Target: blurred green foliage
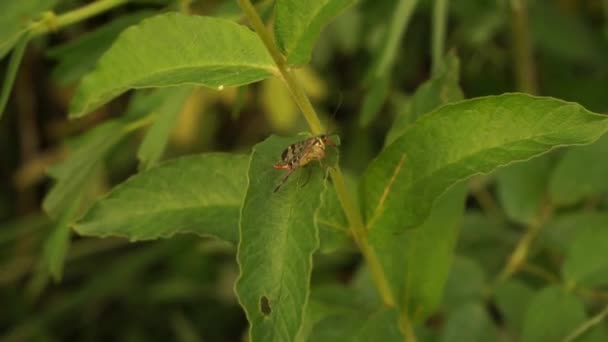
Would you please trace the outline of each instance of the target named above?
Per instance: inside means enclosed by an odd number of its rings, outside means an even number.
[[[288,88],[276,75],[277,69],[258,37],[243,25],[249,22],[234,0],[101,0],[110,6],[67,25],[62,15],[96,4],[81,0],[22,0],[0,2],[0,67],[7,106],[0,111],[0,340],[246,341],[248,323],[242,303],[254,325],[254,340],[342,341],[402,340],[415,334],[419,341],[604,341],[608,339],[608,136],[588,145],[547,151],[555,145],[589,143],[604,132],[596,115],[566,102],[512,95],[520,107],[496,104],[510,95],[471,102],[440,107],[464,99],[526,90],[580,104],[592,112],[608,113],[608,3],[604,1],[375,0],[261,1],[253,2],[263,19],[278,27],[273,36],[302,85],[329,131],[340,135],[340,162],[358,208],[364,208],[368,221],[387,180],[402,182],[403,197],[387,198],[393,209],[408,203],[407,211],[389,211],[380,227],[402,227],[416,220],[415,228],[399,235],[389,228],[371,236],[396,296],[396,307],[386,307],[376,291],[372,273],[359,253],[336,191],[316,168],[309,184],[297,173],[290,182],[306,184],[300,192],[269,198],[258,195],[280,174],[270,167],[289,140],[259,142],[271,134],[293,135],[310,130]],[[493,140],[509,139],[531,131],[542,137],[504,150],[496,149],[456,165],[454,174],[432,173],[436,165]],[[432,120],[464,113],[471,120],[428,128],[411,127],[437,108]],[[396,160],[412,168],[407,172],[427,172],[431,181],[417,188],[406,175],[393,174]],[[274,282],[286,285],[278,303],[270,301],[257,311],[256,290],[275,294]],[[539,153],[544,155],[462,182],[444,195],[442,186]],[[490,108],[505,121],[498,127],[485,119]],[[551,106],[570,111],[561,118],[545,108]],[[204,39],[185,22],[207,29]],[[280,267],[287,270],[287,280],[273,278]],[[457,134],[472,138],[458,150]],[[110,234],[137,240],[173,236],[169,239],[134,242]],[[277,321],[263,317],[271,312],[284,312]],[[521,69],[531,65],[529,77],[521,81]],[[242,274],[237,297],[234,287],[239,275],[239,260]],[[254,145],[261,155],[253,154],[248,174],[249,155]],[[183,18],[187,15],[212,16],[219,19]],[[175,70],[186,59],[192,69]],[[83,118],[68,121],[69,110]],[[445,40],[435,39],[443,24]],[[255,215],[274,218],[267,225]],[[447,8],[444,18],[436,7],[442,4]],[[304,230],[313,222],[319,233]],[[238,247],[239,239],[256,243]],[[138,213],[143,215],[136,225],[131,219]],[[303,217],[285,215],[294,210]]]

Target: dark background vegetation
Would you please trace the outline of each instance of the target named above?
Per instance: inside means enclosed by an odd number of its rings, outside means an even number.
[[[0,338],[47,340],[206,341],[241,341],[248,325],[232,291],[237,274],[235,247],[215,240],[178,236],[168,240],[132,243],[116,238],[101,239],[73,236],[61,282],[53,282],[40,260],[45,242],[54,225],[41,210],[41,201],[51,185],[45,170],[69,155],[65,142],[105,120],[124,114],[131,94],[124,95],[83,119],[68,122],[66,114],[70,99],[79,80],[118,33],[90,46],[60,47],[127,15],[146,10],[158,12],[176,8],[176,4],[160,1],[137,1],[32,42],[27,49],[7,108],[0,122]],[[575,0],[531,1],[528,7],[529,33],[533,58],[528,81],[517,78],[521,64],[516,55],[517,23],[508,1],[459,0],[450,2],[445,46],[461,58],[460,83],[466,98],[523,90],[579,103],[598,114],[608,112],[608,23],[606,2]],[[341,160],[346,171],[359,175],[382,146],[385,133],[416,88],[431,76],[431,1],[420,1],[399,47],[388,96],[380,108],[379,118],[364,128],[358,123],[368,86],[364,81],[394,6],[393,0],[362,0],[339,17],[324,32],[316,46],[311,66],[299,71],[300,78],[326,122],[342,137]],[[246,151],[271,133],[292,134],[308,129],[280,81],[267,80],[242,90],[226,89],[220,92],[202,89],[180,115],[164,158],[208,151]],[[493,175],[473,181],[455,264],[473,271],[465,285],[451,278],[447,285],[477,290],[476,276],[495,278],[525,228],[505,212],[505,198],[498,193],[496,179]],[[137,171],[136,151],[140,137],[128,138],[112,151],[103,168],[96,175],[95,196],[99,196]],[[361,260],[354,249],[334,255],[318,255],[312,282],[350,282]],[[556,270],[550,253],[540,252],[533,256],[537,266],[522,270],[519,280],[531,291],[550,280]],[[192,1],[193,14],[239,17],[238,7],[232,0]],[[607,191],[589,192],[582,200],[564,207],[564,212],[600,212],[608,210]],[[502,336],[504,316],[493,299],[485,301],[489,319]],[[599,286],[584,297],[590,312],[596,312],[608,295]],[[441,332],[447,320],[440,309],[427,323],[428,331]],[[55,11],[59,14],[86,2],[70,0],[61,2]],[[554,161],[540,179],[548,179],[563,150],[549,156]],[[602,154],[590,159],[605,164],[607,156]],[[9,59],[3,58],[0,70],[5,70]]]

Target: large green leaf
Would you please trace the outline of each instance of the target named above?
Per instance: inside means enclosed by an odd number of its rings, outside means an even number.
[[[562,270],[565,280],[573,285],[575,284],[590,287],[608,284],[608,253],[606,253],[606,246],[608,246],[608,215],[603,215],[604,220],[589,223],[596,223],[584,226],[580,222],[575,239],[570,244]]]
[[[309,292],[309,284],[312,267],[312,255],[318,247],[318,231],[314,221],[315,212],[320,205],[324,184],[324,173],[316,163],[296,171],[280,190],[273,192],[286,171],[273,169],[273,164],[280,160],[281,152],[296,139],[273,136],[254,147],[249,167],[249,182],[241,213],[238,261],[240,268],[240,276],[236,286],[236,291],[250,323],[250,338],[251,342],[262,341],[292,341],[300,328]]]
[[[65,85],[76,81],[88,72],[93,69],[100,56],[108,49],[119,34],[126,28],[139,22],[145,18],[150,16],[156,12],[148,11],[141,11],[133,14],[123,15],[94,31],[86,33],[76,39],[51,49],[47,51],[47,55],[53,59],[57,60],[57,65],[53,70],[53,77],[60,83]]]
[[[513,164],[501,169],[496,173],[497,179],[497,194],[500,201],[506,214],[511,220],[525,225],[530,224],[538,215],[546,193],[547,183],[547,176],[549,173],[551,165],[550,155],[546,155],[521,163]]]
[[[155,95],[163,97],[163,102],[161,106],[155,110],[156,120],[148,130],[141,145],[137,155],[140,162],[140,166],[145,169],[152,167],[161,157],[170,134],[177,120],[178,115],[181,111],[188,97],[192,94],[193,88],[189,86],[183,87],[175,87],[159,90],[159,94]]]
[[[101,57],[95,70],[84,78],[71,104],[70,117],[79,117],[93,110],[129,89],[136,88],[163,87],[190,84],[219,88],[226,86],[238,86],[261,80],[271,75],[275,68],[273,61],[258,37],[249,29],[228,20],[171,13],[144,20],[141,24],[131,27],[122,33],[109,50]]]
[[[459,231],[460,221],[464,207],[465,186],[458,185],[442,196],[433,209],[432,213],[424,223],[415,229],[398,234],[388,231],[384,231],[371,237],[370,242],[378,254],[398,304],[402,311],[406,311],[409,317],[415,321],[419,321],[427,317],[440,303],[444,288],[453,258],[453,253]]]
[[[447,54],[442,68],[438,74],[418,87],[407,105],[407,109],[402,111],[396,117],[385,139],[385,145],[389,145],[405,132],[406,128],[421,116],[433,110],[442,105],[464,99],[462,91],[459,86],[459,76],[460,66],[459,59],[453,54]]]
[[[29,24],[45,11],[52,9],[58,0],[29,0],[27,1],[4,1],[0,2],[0,13],[3,13],[0,17],[0,58],[1,60],[27,30]]]
[[[520,94],[506,94],[504,95],[478,98],[444,106],[425,116],[409,127],[400,138],[386,148],[372,163],[364,175],[363,186],[364,211],[371,237],[380,231],[397,232],[421,224],[428,215],[436,199],[452,185],[475,174],[487,173],[502,165],[531,158],[558,146],[592,143],[608,129],[608,117],[589,112],[577,104],[553,99]]]
[[[275,7],[275,24],[274,29],[277,45],[286,57],[289,64],[305,64],[309,62],[311,54],[314,44],[322,29],[336,16],[353,2],[353,0],[277,0]]]
[[[522,342],[546,342],[561,341],[569,335],[585,321],[586,316],[583,304],[577,297],[557,287],[548,287],[535,295],[530,302],[525,317],[522,335]],[[595,327],[576,340],[586,342],[605,341],[606,337],[601,327]]]
[[[589,196],[599,195],[603,192],[608,192],[608,157],[608,135],[605,135],[596,142],[588,146],[576,147],[572,148],[567,151],[559,162],[550,178],[549,188],[549,192],[552,199],[556,204],[566,205],[573,204]]]
[[[247,156],[221,153],[212,153],[180,158],[166,162],[134,176],[118,186],[94,205],[75,225],[75,229],[79,234],[104,237],[109,236],[122,236],[134,240],[166,238],[178,233],[192,233],[203,236],[212,235],[233,243],[238,241],[237,227],[240,207],[246,186],[246,176]]]

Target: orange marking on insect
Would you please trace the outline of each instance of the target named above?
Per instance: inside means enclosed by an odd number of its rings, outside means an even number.
[[[273,164],[273,168],[278,169],[286,169],[286,170],[290,169],[290,168],[289,164],[284,163],[281,162]]]

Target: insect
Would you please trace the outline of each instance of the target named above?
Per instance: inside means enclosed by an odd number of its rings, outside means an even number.
[[[336,147],[336,143],[329,139],[329,135],[325,134],[321,134],[290,145],[282,152],[281,161],[272,166],[276,169],[281,169],[288,170],[288,172],[274,190],[274,193],[278,191],[296,169],[303,167],[313,161],[321,161],[325,156],[327,146]]]

